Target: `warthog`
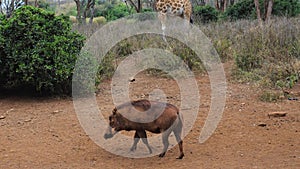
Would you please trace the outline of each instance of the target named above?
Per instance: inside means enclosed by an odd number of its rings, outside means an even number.
[[[107,130],[103,137],[106,139],[111,138],[117,133],[122,130],[130,131],[135,129],[134,142],[130,150],[135,151],[137,147],[137,144],[141,138],[143,142],[147,147],[150,153],[152,153],[151,148],[148,143],[146,132],[147,131],[154,133],[162,133],[162,139],[164,147],[162,153],[159,154],[159,157],[163,157],[168,149],[169,143],[168,138],[172,131],[175,136],[179,146],[180,154],[178,159],[182,159],[184,155],[183,150],[183,142],[181,138],[183,123],[182,113],[180,115],[178,108],[171,104],[162,102],[143,100],[138,100],[125,103],[114,108],[111,115],[109,117],[109,125]],[[130,118],[125,118],[125,116]],[[111,129],[114,128],[114,131]]]

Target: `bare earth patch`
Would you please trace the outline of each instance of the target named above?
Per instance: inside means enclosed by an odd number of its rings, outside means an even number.
[[[210,106],[210,89],[208,76],[202,75],[197,77],[201,97],[198,117],[192,130],[184,139],[184,147],[185,157],[181,160],[175,159],[178,154],[178,147],[169,150],[164,158],[154,157],[138,159],[127,158],[111,154],[95,144],[86,134],[80,126],[73,107],[72,99],[45,99],[16,96],[0,96],[0,168],[42,168],[46,169],[55,168],[157,168],[165,169],[174,168],[287,168],[300,168],[300,101],[285,99],[276,103],[267,103],[259,101],[258,97],[260,90],[247,84],[238,84],[228,81],[227,101],[223,117],[215,133],[203,144],[199,143],[198,138]],[[178,106],[180,102],[179,89],[174,80],[166,78],[158,78],[140,73],[130,85],[132,99],[148,98],[151,91],[158,88],[164,91],[169,102]],[[110,80],[101,84],[97,99],[101,110],[106,118],[109,115],[113,107],[110,89]],[[284,117],[272,117],[267,114],[273,112],[287,112]],[[144,145],[140,142],[137,149],[143,149]],[[292,90],[300,91],[299,85]],[[132,135],[132,131],[122,133]]]

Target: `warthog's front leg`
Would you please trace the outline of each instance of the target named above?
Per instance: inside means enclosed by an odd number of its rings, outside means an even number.
[[[137,147],[137,143],[139,142],[140,138],[136,130],[134,137],[134,142],[131,148],[130,147],[130,151],[135,151]]]
[[[150,154],[152,154],[152,150],[149,144],[147,139],[147,135],[145,130],[141,131],[137,131],[139,136],[142,140],[145,145],[146,145],[148,149]]]
[[[149,151],[150,155],[152,152],[152,150],[148,142],[147,137],[145,130],[141,131],[136,131],[134,137],[134,142],[130,150],[133,151],[135,151],[137,147],[137,143],[139,142],[140,138],[141,138],[143,142],[147,147]]]

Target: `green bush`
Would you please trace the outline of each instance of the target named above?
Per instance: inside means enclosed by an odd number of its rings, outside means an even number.
[[[8,19],[1,17],[0,37],[0,54],[1,52],[0,63],[0,86],[5,88],[28,87],[33,88],[38,92],[42,94],[47,93],[58,93],[69,94],[71,91],[71,81],[76,59],[83,45],[85,38],[78,34],[71,31],[71,24],[68,17],[64,16],[55,16],[54,13],[30,6],[23,6],[15,11],[12,17]]]
[[[244,0],[240,1],[231,6],[229,6],[223,14],[223,18],[224,17],[232,21],[234,20],[243,19],[248,19],[255,18],[256,16],[255,10],[255,6],[253,0]]]
[[[197,6],[194,8],[194,12],[195,18],[194,18],[196,22],[207,23],[214,21],[217,21],[218,19],[219,12],[214,8],[208,5],[204,6]]]
[[[279,100],[281,95],[282,94],[270,91],[263,91],[263,92],[259,97],[260,100],[264,102],[275,102]]]
[[[45,0],[41,0],[37,2],[39,3],[38,4],[39,8],[43,8],[42,9],[50,11],[55,12],[55,6],[53,3],[52,5],[48,2]]]
[[[106,18],[102,16],[98,16],[100,17],[95,17],[93,20],[93,22],[99,25],[105,24],[106,22]]]
[[[222,14],[224,19],[225,18],[226,18],[232,21],[234,20],[243,19],[256,19],[256,12],[255,5],[253,0],[242,0],[227,8],[225,12]],[[274,0],[272,14],[278,16],[285,16],[290,17],[297,16],[300,12],[300,1],[296,0]],[[260,9],[262,16],[263,20],[265,11],[264,6],[264,0],[260,0]]]
[[[124,3],[118,3],[120,4],[113,5],[109,4],[105,5],[102,7],[97,8],[97,10],[95,12],[95,16],[103,16],[109,21],[115,20],[129,15],[133,13],[134,13],[134,11],[133,9],[129,9]]]
[[[150,12],[154,12],[152,8],[143,8],[142,11],[142,13]]]
[[[274,0],[274,4],[272,14],[279,16],[283,16],[292,17],[297,16],[300,12],[300,1],[298,0]]]
[[[65,14],[65,15],[70,16],[77,16],[77,11],[76,7],[72,7],[72,8],[68,10]]]

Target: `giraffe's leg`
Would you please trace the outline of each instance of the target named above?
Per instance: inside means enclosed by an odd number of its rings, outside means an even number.
[[[188,28],[190,28],[191,25],[193,21],[191,19],[191,15],[189,13],[185,13],[184,16],[184,23],[185,25],[184,26]]]
[[[163,40],[166,42],[167,42],[165,35],[166,25],[166,13],[160,12],[159,13],[159,19],[161,23],[162,27]]]

